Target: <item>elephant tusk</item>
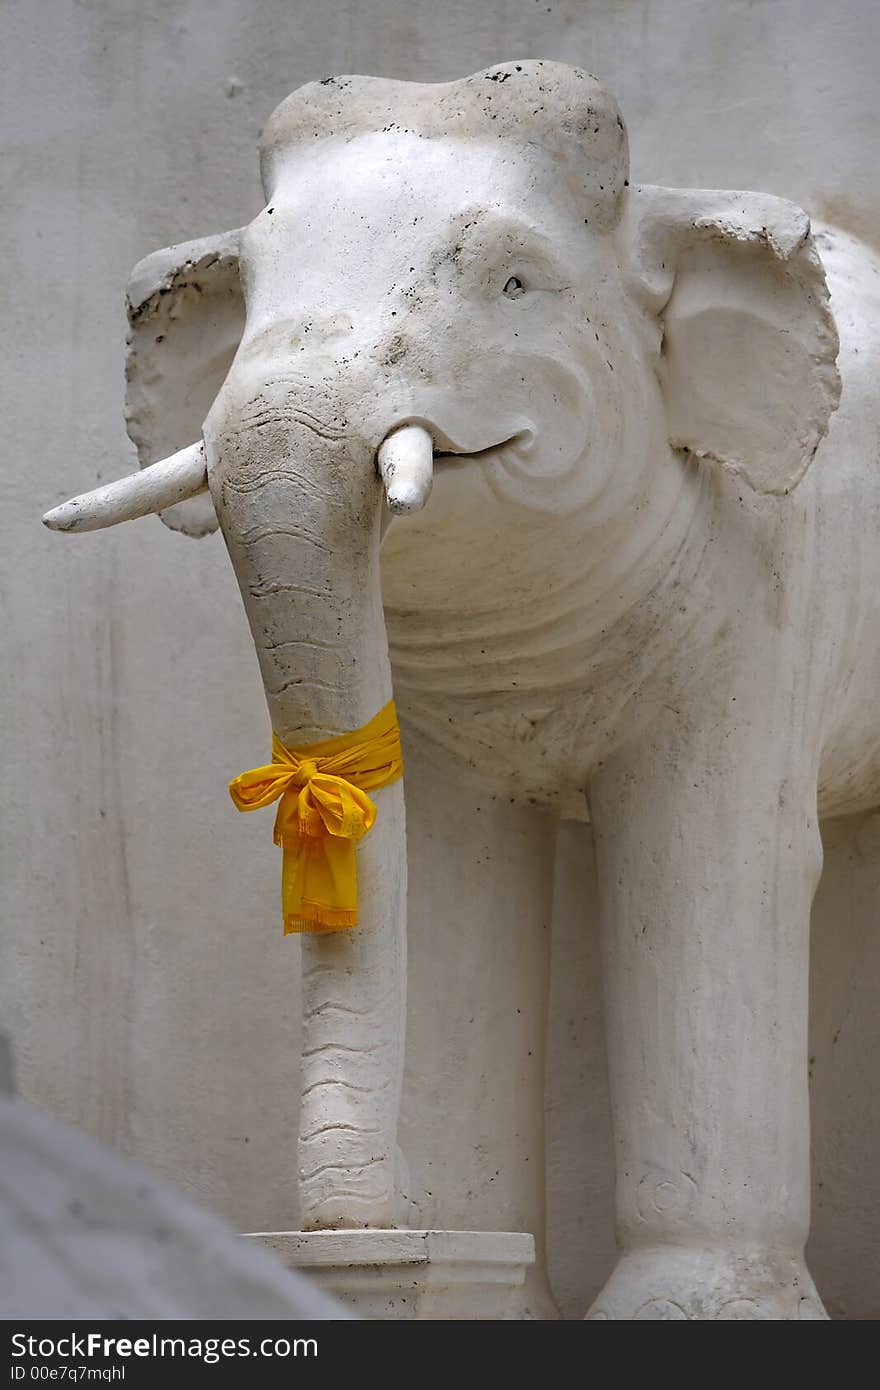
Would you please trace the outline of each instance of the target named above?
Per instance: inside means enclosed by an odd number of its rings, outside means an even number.
[[[388,509],[395,514],[405,514],[420,510],[428,500],[432,488],[434,444],[431,434],[420,424],[403,425],[388,435],[380,446],[377,455],[378,470],[384,485]]]
[[[92,531],[157,512],[205,491],[208,487],[205,448],[202,440],[133,474],[76,497],[47,512],[41,520],[51,530],[69,532]]]

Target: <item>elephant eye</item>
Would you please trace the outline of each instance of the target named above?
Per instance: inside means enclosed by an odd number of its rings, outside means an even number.
[[[526,286],[522,279],[517,276],[510,276],[503,287],[503,293],[507,298],[515,299],[520,297],[526,293]]]

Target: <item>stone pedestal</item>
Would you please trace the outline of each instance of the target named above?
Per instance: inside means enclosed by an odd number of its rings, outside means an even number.
[[[320,1287],[341,1299],[363,1317],[382,1319],[445,1320],[513,1320],[525,1316],[524,1286],[526,1271],[535,1259],[534,1238],[524,1233],[427,1230],[351,1230],[254,1233],[248,1238],[258,1240],[289,1266],[308,1273]]]

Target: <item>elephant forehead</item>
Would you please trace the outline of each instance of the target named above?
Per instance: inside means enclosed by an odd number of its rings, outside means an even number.
[[[421,140],[439,138],[516,143],[549,152],[556,160],[564,160],[591,208],[598,226],[616,222],[619,198],[628,175],[628,152],[625,128],[615,102],[594,77],[568,65],[535,60],[501,64],[453,83],[422,84],[367,77],[335,77],[300,88],[278,107],[266,124],[261,143],[261,162],[267,197],[274,196],[279,174],[291,149],[335,138],[350,139],[368,133],[409,133]]]
[[[300,215],[325,223],[330,212],[351,209],[360,219],[381,225],[392,205],[418,197],[409,220],[422,218],[431,209],[441,218],[449,210],[467,203],[533,205],[536,183],[548,189],[565,184],[551,155],[539,148],[513,142],[501,144],[480,140],[461,142],[441,137],[425,140],[413,132],[368,132],[346,139],[333,135],[315,145],[292,145],[280,166],[271,203],[281,202],[295,208]]]
[[[583,268],[589,256],[590,224],[549,152],[524,146],[476,141],[463,145],[451,140],[422,141],[411,133],[377,133],[290,149],[269,204],[248,228],[242,243],[242,257],[258,274],[273,277],[286,272],[299,283],[350,278],[367,287],[386,269],[407,275],[431,269],[464,270],[469,264],[521,253],[564,265],[567,258]]]

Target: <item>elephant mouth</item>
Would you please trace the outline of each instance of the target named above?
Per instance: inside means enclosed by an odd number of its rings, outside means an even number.
[[[434,461],[443,460],[444,470],[463,467],[468,464],[485,462],[504,451],[514,448],[521,452],[528,448],[534,435],[530,429],[524,428],[495,442],[484,445],[479,444],[474,447],[467,443],[460,444],[449,439],[439,431],[433,431],[435,440]]]
[[[464,433],[456,439],[425,419],[411,419],[398,425],[387,434],[378,449],[376,460],[377,471],[384,485],[389,512],[394,516],[418,511],[424,506],[430,494],[436,464],[441,459],[443,472],[491,461],[515,447],[520,455],[526,452],[534,433],[527,425],[488,444],[478,437],[469,438]]]

